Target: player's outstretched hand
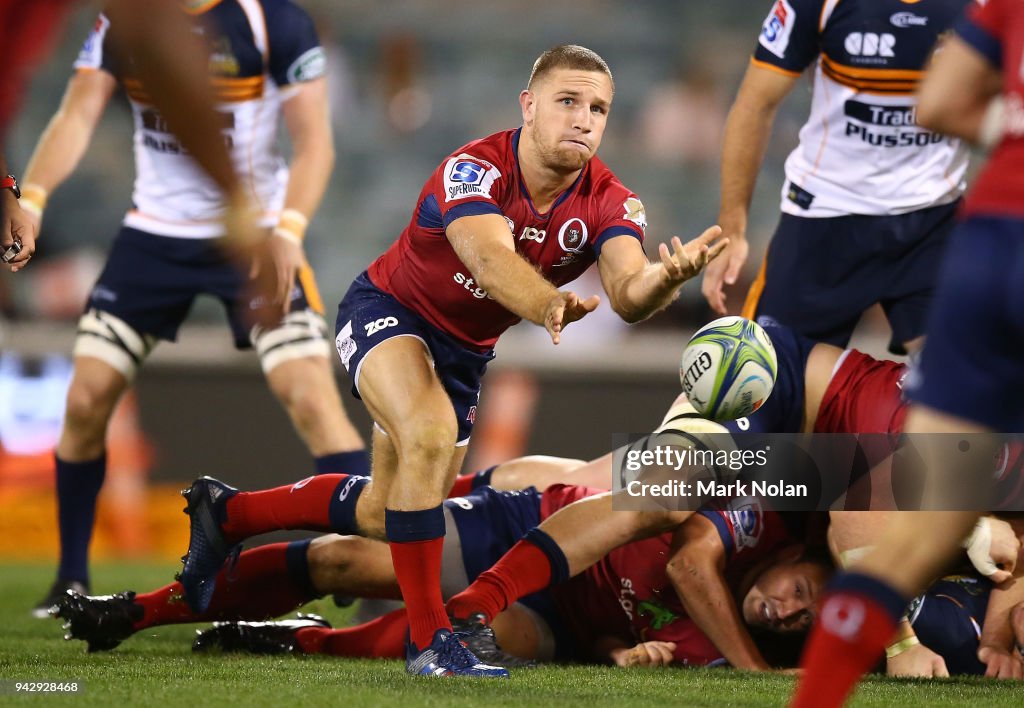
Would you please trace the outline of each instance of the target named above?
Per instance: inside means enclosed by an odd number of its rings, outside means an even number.
[[[887,675],[891,676],[932,678],[933,677],[948,677],[949,673],[944,660],[941,656],[921,644],[917,644],[910,647],[893,657],[887,659],[886,663]]]
[[[720,255],[729,242],[727,238],[716,241],[723,231],[716,225],[707,229],[698,237],[684,244],[679,237],[671,237],[671,249],[665,244],[659,244],[659,254],[664,276],[669,283],[675,285],[681,284],[701,272],[705,265]]]
[[[647,641],[628,649],[615,650],[612,655],[616,665],[622,667],[647,666],[666,666],[672,663],[673,653],[676,648],[676,643],[660,641]]]
[[[720,257],[708,263],[704,271],[702,286],[702,292],[714,312],[720,315],[728,315],[724,287],[734,285],[748,256],[749,244],[746,238],[730,238]]]
[[[989,646],[981,646],[978,651],[978,659],[987,666],[985,677],[1004,679],[1024,679],[1024,665],[1019,656],[1004,648]]]
[[[581,319],[589,313],[595,310],[600,302],[600,297],[595,295],[583,300],[573,292],[560,291],[556,297],[551,300],[546,310],[544,321],[544,325],[552,339],[553,344],[559,344],[562,330],[571,323]]]

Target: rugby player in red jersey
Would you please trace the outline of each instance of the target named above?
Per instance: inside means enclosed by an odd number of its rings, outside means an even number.
[[[495,620],[495,632],[508,653],[481,657],[490,661],[522,657],[543,660],[608,661],[622,665],[702,665],[722,663],[722,654],[683,609],[690,605],[666,570],[665,559],[678,544],[692,555],[709,555],[721,559],[731,595],[739,597],[744,625],[777,633],[804,630],[831,564],[802,547],[806,515],[784,516],[762,508],[753,499],[734,505],[696,512],[679,531],[699,526],[682,541],[673,533],[622,546],[567,584],[525,598]],[[207,611],[197,615],[184,602],[182,586],[177,582],[147,593],[92,597],[70,594],[61,604],[57,615],[68,622],[69,638],[87,641],[90,651],[109,650],[134,633],[159,625],[219,620],[261,620],[282,614],[330,591],[379,597],[400,597],[393,566],[380,541],[331,535],[315,539],[261,547],[243,553],[234,567],[223,570]],[[533,526],[558,509],[601,491],[576,486],[556,484],[541,493],[533,489],[501,492],[485,487],[444,503],[447,537],[444,553],[442,586],[445,597],[462,589]],[[220,625],[199,638],[195,647],[272,653],[287,652],[392,658],[404,656],[405,612],[397,611],[360,627],[333,630],[312,619]],[[327,507],[326,494],[318,503]]]
[[[685,246],[678,238],[659,248],[659,261],[649,262],[642,247],[646,220],[643,205],[595,155],[603,135],[615,88],[607,64],[593,50],[565,44],[548,51],[537,60],[527,87],[519,94],[524,126],[469,143],[449,155],[428,179],[415,204],[410,223],[392,247],[355,280],[339,306],[336,343],[339,355],[376,424],[373,443],[373,481],[353,477],[342,498],[350,532],[388,540],[411,623],[407,668],[411,674],[508,676],[506,672],[480,667],[471,656],[448,650],[456,644],[438,586],[445,523],[441,505],[460,466],[475,418],[481,380],[499,335],[522,318],[545,327],[556,345],[565,327],[598,307],[599,298],[558,289],[596,262],[612,308],[627,322],[643,320],[671,303],[682,285],[725,247],[715,226]],[[214,580],[227,550],[203,541],[202,529],[210,515],[208,482],[197,482],[192,488],[193,537],[183,576],[195,592]]]

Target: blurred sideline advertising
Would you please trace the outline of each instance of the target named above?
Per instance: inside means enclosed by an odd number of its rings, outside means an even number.
[[[58,546],[54,484],[54,451],[60,431],[71,368],[69,358],[53,355],[40,359],[24,358],[8,351],[0,355],[0,559],[56,559]],[[100,502],[93,544],[96,559],[151,557],[157,555],[172,558],[186,540],[179,517],[181,504],[174,490],[146,486],[154,457],[153,448],[140,426],[135,396],[131,391],[120,403],[111,425],[108,450],[110,464]]]

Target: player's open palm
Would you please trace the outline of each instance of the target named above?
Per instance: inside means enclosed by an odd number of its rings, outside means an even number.
[[[665,279],[672,284],[680,284],[694,277],[712,260],[719,256],[729,243],[728,239],[718,240],[723,230],[717,225],[709,228],[696,238],[684,244],[679,237],[671,237],[671,248],[665,244],[659,244],[659,255]]]
[[[567,291],[561,291],[550,302],[546,310],[544,321],[544,325],[552,339],[553,344],[559,344],[562,330],[571,323],[579,320],[596,309],[600,302],[600,297],[595,295],[583,300],[575,293]]]

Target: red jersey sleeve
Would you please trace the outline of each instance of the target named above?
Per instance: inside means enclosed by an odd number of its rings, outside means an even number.
[[[512,176],[503,173],[497,165],[500,161],[492,146],[481,140],[467,145],[445,159],[432,176],[427,189],[433,195],[445,229],[458,218],[489,213],[503,214],[499,205],[500,197]]]

